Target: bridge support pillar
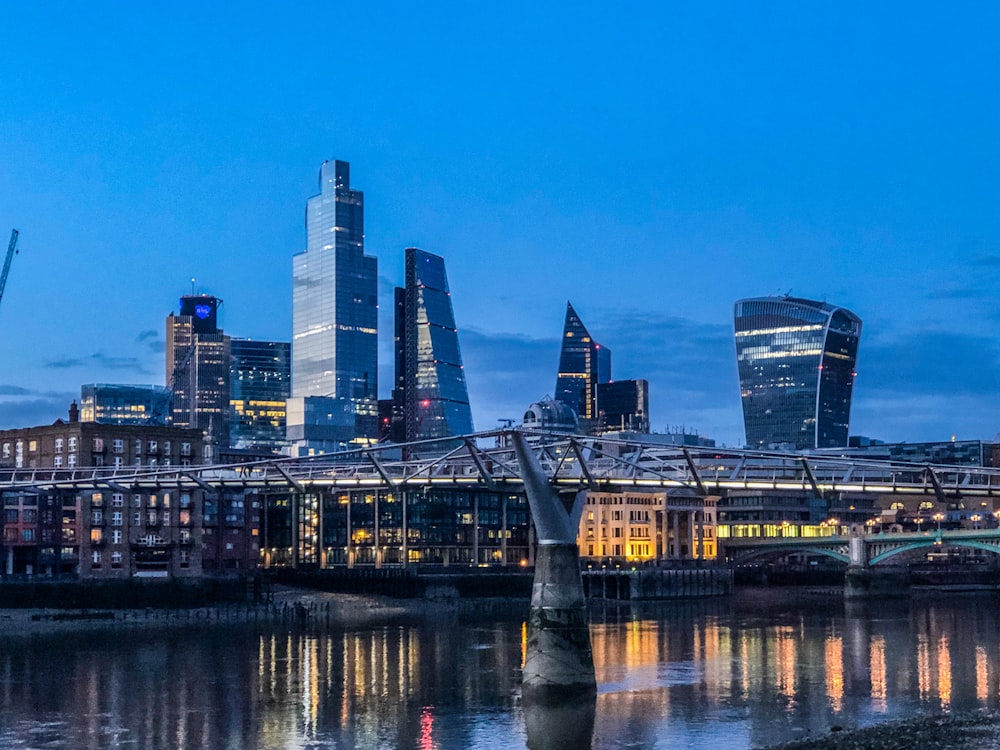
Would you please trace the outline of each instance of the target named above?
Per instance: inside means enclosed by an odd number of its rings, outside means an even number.
[[[596,680],[576,537],[586,493],[578,492],[569,511],[549,484],[548,479],[522,434],[514,431],[512,438],[538,539],[525,662],[522,678],[522,695],[526,703],[555,705],[583,699],[592,704],[596,699]]]

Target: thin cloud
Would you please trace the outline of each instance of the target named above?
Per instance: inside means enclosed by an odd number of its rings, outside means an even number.
[[[97,367],[110,370],[123,371],[131,371],[141,374],[150,374],[140,359],[136,357],[118,357],[107,355],[102,352],[98,352],[86,357],[67,358],[56,360],[49,360],[42,366],[49,369],[68,369],[88,367]]]

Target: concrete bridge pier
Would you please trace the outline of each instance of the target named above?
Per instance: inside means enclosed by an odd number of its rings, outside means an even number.
[[[851,600],[907,596],[909,583],[906,572],[893,569],[874,568],[868,564],[868,550],[860,528],[852,525],[848,542],[849,566],[845,574],[844,593],[846,599]]]
[[[585,499],[585,492],[576,493],[571,509],[567,509],[557,493],[550,486],[546,475],[521,433],[513,432],[512,437],[538,538],[537,556],[528,624],[526,656],[522,679],[522,695],[526,703],[550,707],[583,699],[592,707],[596,697],[596,682],[576,535]]]

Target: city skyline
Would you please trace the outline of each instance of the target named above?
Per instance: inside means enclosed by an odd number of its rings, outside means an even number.
[[[571,298],[596,339],[615,351],[615,372],[648,379],[654,431],[682,424],[731,446],[744,442],[731,315],[735,299],[786,293],[844,305],[865,320],[850,431],[887,440],[992,439],[1000,427],[995,287],[1000,280],[999,104],[995,8],[882,7],[637,7],[616,13],[586,2],[569,8],[396,10],[390,26],[371,9],[316,7],[314,13],[220,5],[162,17],[147,8],[0,6],[0,24],[17,31],[0,52],[0,237],[20,229],[20,247],[0,309],[0,346],[10,353],[0,377],[0,426],[44,424],[62,416],[84,382],[156,383],[164,369],[162,321],[178,296],[191,290],[224,298],[221,326],[232,336],[290,342],[292,329],[290,258],[303,250],[302,206],[315,192],[315,167],[325,159],[350,160],[367,204],[365,252],[379,258],[379,397],[387,398],[392,381],[392,287],[402,284],[404,247],[430,247],[447,261],[475,425],[484,430],[549,394],[558,362],[563,303]],[[346,29],[336,49],[306,43],[321,25]],[[369,61],[354,74],[340,71],[345,58]]]

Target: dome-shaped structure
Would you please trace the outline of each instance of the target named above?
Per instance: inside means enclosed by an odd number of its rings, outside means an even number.
[[[579,424],[578,418],[573,409],[563,402],[555,400],[550,397],[546,397],[538,402],[532,403],[524,414],[522,427],[528,429],[570,433],[577,432]]]

